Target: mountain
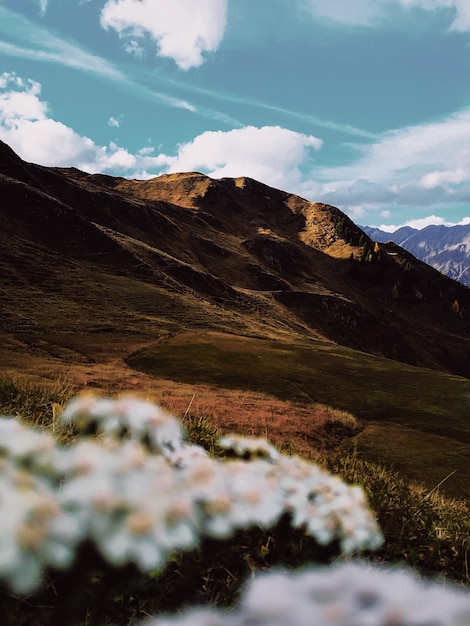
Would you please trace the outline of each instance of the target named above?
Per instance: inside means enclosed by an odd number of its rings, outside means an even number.
[[[398,229],[393,233],[389,233],[378,228],[365,226],[359,226],[373,241],[384,242],[392,241],[401,246],[406,239],[419,231],[416,229],[408,226],[404,226]]]
[[[470,290],[436,271],[392,243],[377,245],[337,208],[308,201],[247,178],[214,180],[200,173],[171,174],[143,181],[88,174],[75,169],[49,168],[23,162],[8,146],[0,143],[0,286],[2,297],[1,328],[4,363],[27,363],[26,354],[66,362],[92,363],[115,350],[125,352],[189,329],[208,329],[240,335],[279,339],[290,337],[321,339],[400,361],[470,376],[470,328],[466,311],[470,311]]]
[[[431,225],[419,230],[404,226],[393,233],[388,233],[372,227],[361,227],[373,240],[381,242],[392,241],[403,247],[421,260],[429,264],[448,276],[470,287],[470,225],[459,225],[451,227],[439,225]]]

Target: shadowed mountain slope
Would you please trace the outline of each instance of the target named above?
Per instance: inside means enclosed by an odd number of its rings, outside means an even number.
[[[422,263],[393,243],[376,245],[337,208],[305,200],[246,178],[214,180],[198,173],[164,175],[146,182],[89,174],[73,169],[47,168],[23,162],[7,145],[0,143],[0,286],[2,297],[2,345],[15,349],[44,351],[62,358],[91,359],[112,334],[116,342],[128,340],[130,347],[158,340],[186,329],[199,328],[267,338],[323,338],[361,351],[470,377],[470,328],[466,311],[470,311],[470,290]]]

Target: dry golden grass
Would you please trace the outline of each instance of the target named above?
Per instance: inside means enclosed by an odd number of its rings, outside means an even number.
[[[215,425],[223,433],[239,433],[247,436],[264,437],[281,449],[293,450],[307,458],[315,458],[319,450],[334,445],[341,436],[337,428],[344,429],[342,435],[349,434],[347,429],[355,430],[359,428],[357,420],[352,415],[321,404],[313,403],[308,405],[286,401],[282,401],[260,393],[226,390],[200,385],[180,385],[161,380],[162,386],[154,396],[161,405],[178,415],[190,414],[203,417]]]
[[[207,385],[182,383],[153,377],[129,368],[121,358],[104,358],[98,363],[74,363],[69,366],[51,357],[33,357],[28,353],[11,352],[8,359],[2,359],[0,365],[0,378],[12,380],[24,387],[36,386],[48,389],[51,393],[55,392],[59,381],[67,387],[67,395],[71,396],[84,390],[91,390],[99,394],[114,396],[125,393],[136,393],[153,401],[180,417],[186,414],[206,419],[223,433],[235,432],[249,436],[266,437],[282,450],[294,450],[307,458],[315,458],[319,451],[336,445],[346,436],[358,431],[360,427],[355,417],[349,413],[318,403],[299,403],[280,400],[266,394],[239,390],[229,390]],[[122,345],[124,353],[128,347]]]

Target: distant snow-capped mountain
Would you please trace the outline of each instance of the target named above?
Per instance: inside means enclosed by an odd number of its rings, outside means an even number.
[[[392,233],[387,232],[371,227],[361,227],[364,232],[374,240],[380,242],[392,241],[401,246],[419,259],[427,263],[448,276],[470,287],[470,225],[461,225],[449,227],[441,225],[431,225],[420,230],[405,226]]]

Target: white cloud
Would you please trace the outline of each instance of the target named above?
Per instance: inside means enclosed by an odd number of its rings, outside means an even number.
[[[108,146],[98,146],[92,139],[80,135],[62,123],[49,117],[47,104],[40,99],[41,89],[39,83],[29,80],[25,80],[14,74],[4,73],[0,75],[0,139],[9,145],[25,160],[48,166],[75,166],[90,173],[101,172],[121,172],[126,174],[133,171],[147,172],[148,168],[159,171],[173,161],[164,155],[153,157],[146,147],[134,155],[113,143]]]
[[[470,163],[470,108],[435,122],[386,132],[379,141],[366,145],[356,146],[358,157],[350,165],[333,168],[315,168],[311,178],[324,182],[322,189],[315,188],[317,198],[346,209],[359,206],[382,210],[393,205],[412,206],[433,206],[461,202],[470,202],[470,168],[465,164]],[[303,184],[305,194],[313,195],[308,183]]]
[[[42,15],[45,15],[47,9],[48,1],[49,0],[38,0],[39,4],[40,11]]]
[[[428,226],[443,226],[450,225],[444,218],[437,215],[428,215],[427,217],[423,217],[412,220],[405,222],[404,226],[411,226],[411,228],[416,228],[419,230]]]
[[[464,218],[458,222],[447,221],[443,216],[430,215],[423,218],[411,219],[399,225],[381,225],[376,227],[386,232],[392,233],[401,228],[407,226],[420,230],[431,225],[442,225],[450,227],[470,224],[470,217]]]
[[[79,135],[73,129],[50,117],[47,103],[41,97],[41,84],[30,80],[25,80],[15,74],[3,73],[0,77],[0,139],[7,143],[25,160],[48,166],[74,166],[88,172],[106,172],[139,178],[148,178],[166,172],[201,170],[214,177],[226,177],[248,176],[278,188],[295,191],[302,179],[302,167],[310,159],[311,150],[319,150],[323,142],[314,136],[301,134],[281,127],[247,127],[226,132],[204,132],[192,141],[178,147],[176,156],[162,154],[154,155],[153,148],[146,146],[134,154],[114,143],[104,146],[97,145],[91,138]],[[110,117],[109,124],[116,126],[120,118]]]
[[[108,124],[109,126],[119,128],[120,126],[120,119],[119,119],[115,117],[111,116],[108,121]]]
[[[215,178],[248,176],[272,186],[287,190],[293,190],[300,183],[302,176],[300,168],[308,160],[310,149],[319,150],[322,144],[321,140],[313,136],[299,133],[279,127],[264,127],[260,128],[249,126],[225,132],[219,131],[207,131],[196,137],[193,141],[180,146],[176,158],[169,169],[170,172],[197,170],[202,170]]]
[[[228,0],[166,0],[108,0],[101,11],[101,25],[106,29],[113,28],[124,41],[126,49],[132,53],[142,54],[145,41],[148,36],[156,45],[160,56],[173,59],[179,67],[185,70],[202,65],[204,53],[216,51],[221,43],[226,25]]]
[[[358,221],[365,217],[367,213],[363,206],[350,206],[348,209],[348,216],[354,221]]]
[[[458,167],[453,170],[438,171],[430,172],[424,175],[419,182],[420,186],[431,189],[450,183],[457,184],[470,180],[469,170],[466,168]]]
[[[127,39],[124,43],[123,47],[127,53],[139,59],[145,58],[146,54],[145,48],[140,44],[138,40],[134,39]]]
[[[434,215],[430,215],[423,218],[412,219],[405,222],[404,226],[409,226],[415,228],[419,230],[424,228],[430,225],[452,225],[442,217]]]

